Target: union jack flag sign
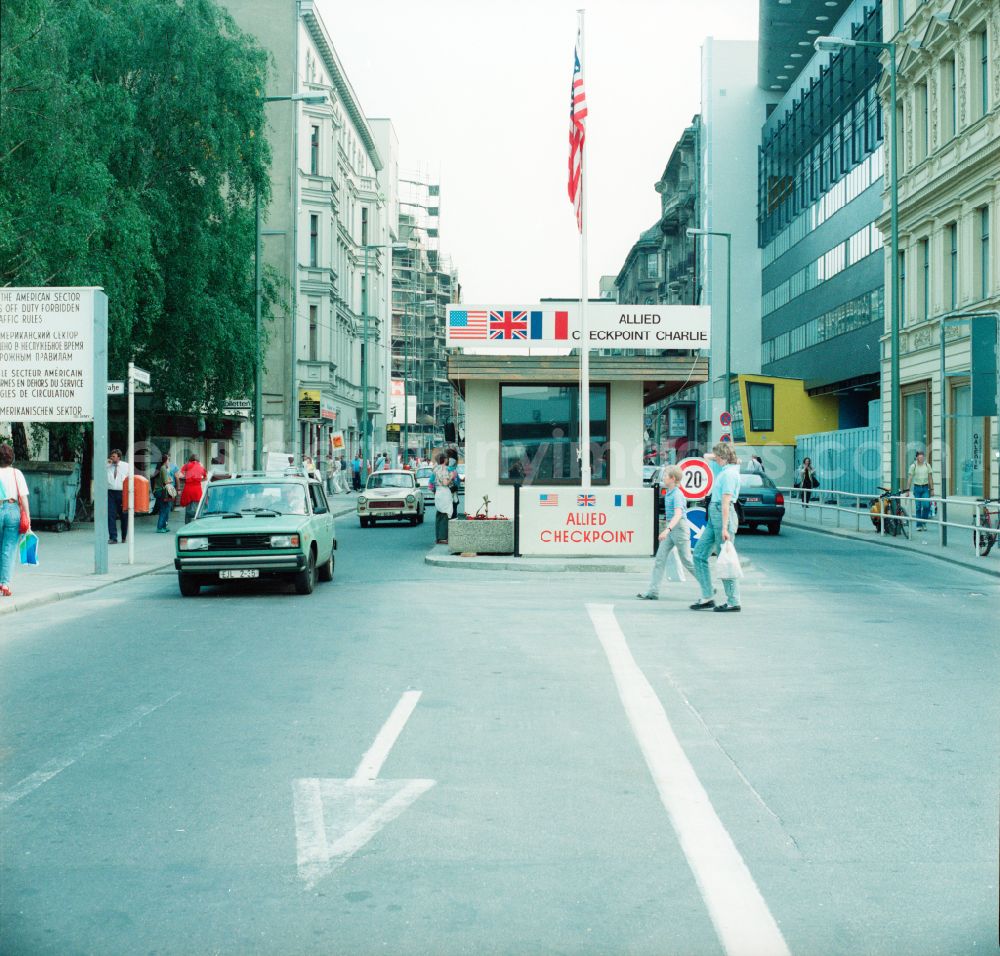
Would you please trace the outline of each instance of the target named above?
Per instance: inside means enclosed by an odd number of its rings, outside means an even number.
[[[524,311],[490,311],[489,322],[489,339],[494,340],[527,340],[529,332],[528,321],[528,313]]]
[[[596,496],[589,494],[581,494],[577,496],[577,503],[578,507],[596,507]]]

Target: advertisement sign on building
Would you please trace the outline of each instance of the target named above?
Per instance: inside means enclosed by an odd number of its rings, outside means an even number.
[[[317,420],[321,418],[321,394],[320,390],[305,389],[299,389],[299,403],[298,418],[301,420]]]

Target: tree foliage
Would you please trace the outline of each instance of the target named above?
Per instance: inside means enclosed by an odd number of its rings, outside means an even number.
[[[219,410],[227,398],[250,395],[256,362],[253,273],[255,189],[267,203],[269,152],[261,135],[267,54],[211,0],[21,0],[0,3],[0,285],[102,286],[109,298],[109,375],[121,379],[130,360],[152,372],[159,408]]]

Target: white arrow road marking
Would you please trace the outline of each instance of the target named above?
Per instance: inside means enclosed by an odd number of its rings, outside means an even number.
[[[294,814],[296,830],[298,874],[308,889],[345,862],[375,836],[378,831],[401,814],[436,783],[430,779],[377,780],[378,774],[421,696],[420,691],[407,691],[402,697],[370,748],[365,754],[352,778],[304,778],[293,781]]]
[[[614,605],[587,604],[587,611],[607,655],[622,702],[651,774],[705,902],[715,929],[728,956],[789,956],[789,950],[778,927],[735,844],[715,812],[709,798],[674,733],[660,700],[633,658],[614,614]]]

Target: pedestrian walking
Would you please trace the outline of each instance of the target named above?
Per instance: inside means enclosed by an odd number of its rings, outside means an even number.
[[[664,498],[664,513],[667,518],[667,525],[658,537],[659,543],[656,553],[650,583],[646,591],[636,595],[641,600],[658,600],[659,592],[666,570],[668,558],[675,549],[681,563],[692,575],[696,576],[690,548],[690,533],[688,529],[686,517],[686,502],[678,486],[682,476],[681,469],[675,465],[669,465],[664,468],[663,477],[665,493]]]
[[[158,504],[158,509],[157,533],[167,533],[169,518],[177,497],[176,478],[178,470],[176,466],[171,464],[169,454],[164,454],[154,473],[152,482],[154,497]]]
[[[324,471],[325,473],[325,481],[327,492],[331,496],[336,494],[336,485],[335,480],[337,468],[337,464],[331,453],[327,455]]]
[[[908,471],[906,493],[911,491],[916,503],[916,531],[926,531],[926,520],[930,518],[931,505],[929,500],[934,494],[932,468],[927,462],[923,451],[917,451]]]
[[[452,515],[453,505],[452,488],[452,473],[449,469],[445,453],[439,453],[437,457],[437,463],[434,467],[430,484],[435,498],[436,522],[436,544],[447,544],[448,538],[448,522]]]
[[[458,471],[458,451],[454,448],[449,448],[446,453],[448,470],[452,477],[451,486],[453,501],[451,518],[457,518],[459,498],[461,487],[461,477]]]
[[[361,470],[362,464],[360,455],[356,453],[351,463],[353,487],[355,491],[361,491]]]
[[[693,610],[704,610],[712,608],[717,612],[741,611],[739,585],[735,578],[723,580],[727,603],[716,606],[708,561],[715,547],[722,548],[723,544],[734,539],[737,532],[738,520],[735,506],[739,496],[740,482],[739,462],[731,443],[718,443],[706,458],[709,462],[714,474],[712,493],[706,523],[693,555],[694,572],[700,586],[701,598],[689,607]]]
[[[197,455],[191,454],[187,463],[180,470],[180,475],[184,480],[183,489],[181,494],[180,505],[185,508],[185,525],[193,520],[203,493],[202,484],[207,477],[207,472],[198,460]]]
[[[811,499],[813,490],[819,487],[820,483],[814,469],[810,457],[805,457],[796,474],[795,487],[801,488],[800,497],[806,507]]]
[[[0,444],[0,597],[12,597],[11,583],[15,556],[21,535],[30,531],[29,491],[23,473],[13,466],[14,452],[9,444]]]
[[[108,494],[108,520],[109,544],[118,544],[118,523],[121,527],[121,542],[126,543],[128,528],[128,512],[124,505],[123,496],[124,482],[131,476],[131,466],[126,462],[122,461],[122,455],[120,449],[112,449],[107,464]]]

